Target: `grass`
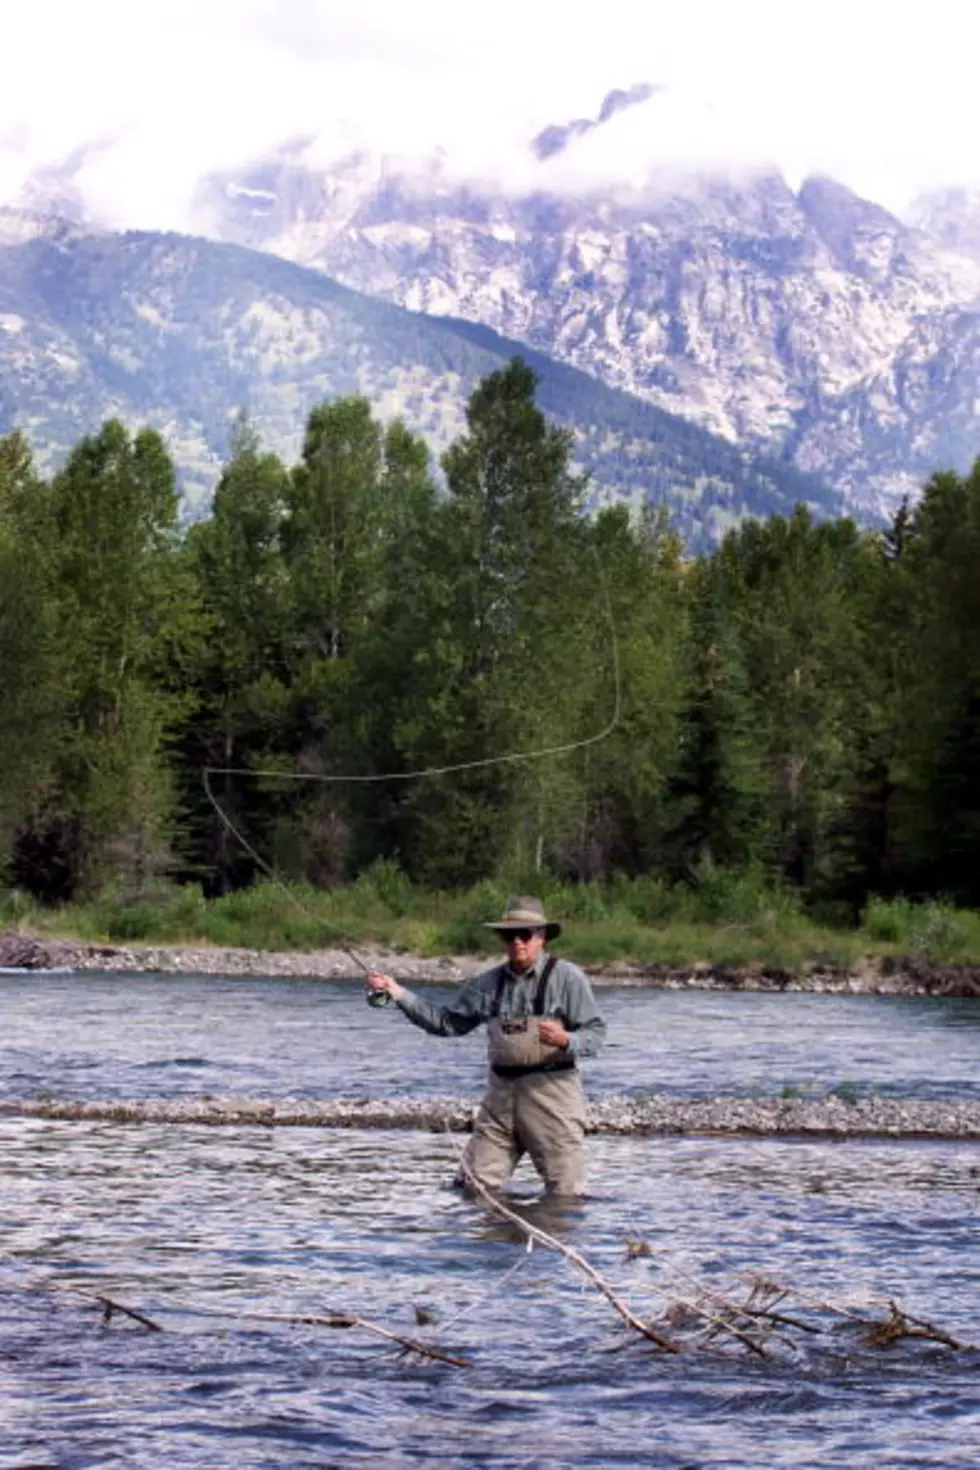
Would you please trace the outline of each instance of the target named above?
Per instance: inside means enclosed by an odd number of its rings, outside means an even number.
[[[462,894],[434,893],[415,888],[394,863],[378,862],[348,887],[327,891],[265,883],[207,902],[198,888],[161,885],[135,895],[105,894],[92,902],[45,910],[21,893],[0,891],[0,926],[15,925],[46,936],[119,943],[202,944],[272,950],[327,948],[344,941],[356,947],[375,945],[422,956],[499,952],[495,938],[482,924],[500,914],[509,892],[538,892],[549,910],[564,921],[561,951],[588,965],[620,961],[681,966],[699,962],[730,966],[762,964],[792,971],[814,960],[847,967],[869,956],[905,956],[933,964],[952,960],[980,962],[980,914],[941,903],[871,900],[858,927],[821,923],[804,912],[792,891],[771,885],[759,872],[707,872],[697,886],[671,886],[656,878],[618,879],[610,884],[564,885],[521,874],[487,881]]]

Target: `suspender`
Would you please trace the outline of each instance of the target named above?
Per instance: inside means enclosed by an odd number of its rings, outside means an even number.
[[[548,981],[557,963],[556,956],[549,956],[538,980],[533,1004],[532,1015],[539,1017],[545,1015],[545,1004]],[[497,978],[495,992],[489,1014],[489,1019],[496,1019],[499,1015],[508,972],[506,966],[501,966]]]
[[[549,979],[557,963],[556,957],[550,955],[542,970],[537,987],[534,1001],[533,1014],[538,1017],[544,1016],[546,992]]]

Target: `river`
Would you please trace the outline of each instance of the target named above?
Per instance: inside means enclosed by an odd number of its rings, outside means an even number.
[[[976,1466],[980,1461],[980,1355],[918,1342],[875,1351],[828,1327],[763,1362],[738,1352],[667,1357],[627,1340],[607,1304],[555,1254],[533,1251],[445,1186],[455,1162],[455,1141],[427,1133],[114,1124],[0,1117],[0,1467],[122,1467],[126,1470],[363,1465],[568,1466]],[[976,1247],[980,1151],[972,1144],[601,1137],[590,1139],[591,1196],[556,1227],[641,1310],[700,1281],[727,1286],[739,1272],[759,1271],[836,1302],[893,1296],[958,1337],[980,1341],[980,1275]],[[271,1098],[476,1092],[483,1067],[479,1042],[427,1039],[391,1011],[368,1010],[357,987],[322,982],[53,975],[1,977],[0,1097],[155,1098],[200,1093]],[[689,1097],[827,1090],[838,1085],[913,1097],[978,1096],[980,1009],[968,1001],[609,990],[599,996],[611,1026],[610,1049],[587,1073],[593,1093],[660,1091]],[[467,1357],[469,1368],[408,1362],[362,1332],[254,1321],[254,1315],[318,1315],[330,1310],[354,1312]],[[152,1334],[70,1294],[71,1286],[104,1293],[151,1315],[166,1331]],[[627,1260],[626,1238],[643,1237],[651,1254]],[[416,1307],[436,1318],[419,1328]]]

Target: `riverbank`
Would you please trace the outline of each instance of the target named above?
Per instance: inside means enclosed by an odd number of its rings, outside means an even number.
[[[791,969],[759,962],[737,965],[701,961],[679,964],[610,961],[585,966],[595,985],[625,985],[667,990],[698,989],[892,995],[936,995],[980,998],[980,964],[930,962],[912,957],[875,954],[845,965],[812,958]],[[0,933],[0,968],[32,970],[63,969],[90,972],[336,979],[357,979],[350,951],[336,949],[277,951],[201,945],[118,945],[42,937],[14,929]],[[357,952],[366,963],[394,974],[403,983],[460,983],[492,963],[485,955],[459,955],[434,959],[366,947]]]
[[[980,1139],[980,1103],[887,1098],[762,1099],[735,1097],[690,1101],[656,1095],[642,1099],[602,1098],[590,1102],[588,1129],[593,1134],[647,1136],[807,1137],[836,1139],[957,1140]],[[146,1101],[6,1100],[0,1103],[0,1116],[139,1124],[415,1130],[462,1133],[471,1130],[475,1109],[474,1102],[451,1098],[335,1099],[320,1102],[255,1100],[205,1097]]]

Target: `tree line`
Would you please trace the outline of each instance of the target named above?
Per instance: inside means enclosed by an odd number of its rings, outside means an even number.
[[[690,560],[661,511],[583,513],[586,483],[573,469],[571,436],[547,422],[534,403],[535,374],[519,358],[478,385],[436,480],[425,443],[399,423],[378,423],[366,399],[349,397],[315,407],[295,466],[264,450],[246,419],[239,421],[208,519],[182,527],[174,467],[158,434],[111,422],[76,446],[59,472],[42,478],[21,434],[0,438],[0,879],[47,900],[140,893],[160,882],[199,883],[210,896],[249,884],[260,874],[254,853],[283,877],[332,887],[384,858],[427,887],[452,890],[505,872],[530,883],[540,872],[583,882],[649,874],[696,884],[710,869],[751,869],[797,888],[808,902],[856,912],[870,893],[980,900],[980,460],[969,475],[938,474],[885,531],[865,531],[848,519],[816,521],[808,511],[737,526],[713,552]],[[549,758],[480,762],[558,746],[577,747]]]

